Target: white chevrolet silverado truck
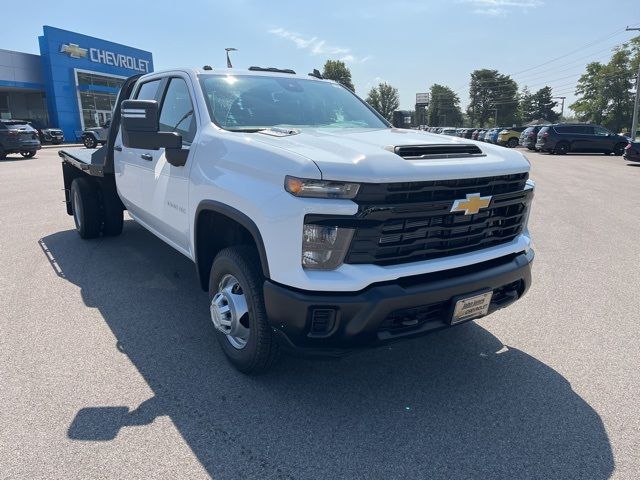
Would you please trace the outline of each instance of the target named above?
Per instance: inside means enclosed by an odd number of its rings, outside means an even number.
[[[234,367],[245,373],[258,373],[270,367],[280,351],[337,356],[353,350],[413,337],[482,317],[521,298],[530,286],[533,255],[527,223],[534,191],[528,159],[518,151],[464,139],[395,128],[352,92],[316,74],[296,75],[293,71],[252,67],[248,70],[178,69],[128,78],[119,94],[106,143],[100,150],[61,150],[67,213],[73,215],[77,231],[84,239],[121,234],[124,209],[138,223],[193,261],[202,288],[209,293],[210,316],[222,349]]]

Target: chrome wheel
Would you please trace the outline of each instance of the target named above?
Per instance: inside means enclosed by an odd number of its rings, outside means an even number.
[[[217,293],[213,296],[210,308],[211,318],[215,328],[225,334],[230,344],[237,349],[243,349],[247,344],[250,335],[248,306],[246,300],[243,290],[238,280],[232,275],[228,274],[223,276],[218,285]]]

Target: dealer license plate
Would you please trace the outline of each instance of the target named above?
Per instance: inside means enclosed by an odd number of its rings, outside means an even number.
[[[493,292],[492,291],[484,293],[460,299],[456,301],[451,321],[451,325],[475,318],[481,317],[487,315],[490,305]]]

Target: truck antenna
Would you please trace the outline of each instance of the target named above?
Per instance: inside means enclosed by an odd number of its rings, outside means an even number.
[[[229,48],[225,48],[226,53],[227,67],[228,68],[233,68],[230,58],[229,52],[233,51],[237,51],[237,49],[232,47],[227,47]]]

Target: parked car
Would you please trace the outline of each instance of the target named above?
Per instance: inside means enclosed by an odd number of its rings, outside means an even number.
[[[55,145],[60,144],[64,142],[64,134],[62,130],[58,128],[42,128],[38,130],[41,143],[50,143]]]
[[[18,153],[25,158],[32,158],[41,147],[41,143],[39,139],[37,130],[30,125],[29,122],[22,120],[0,120],[0,159],[4,159],[7,155],[11,154]]]
[[[234,70],[209,71],[184,69],[157,72],[125,79],[117,101],[107,144],[97,150],[78,149],[60,150],[66,209],[82,239],[105,238],[97,245],[71,248],[83,261],[83,269],[97,268],[84,254],[123,232],[123,209],[144,228],[193,261],[199,287],[208,293],[209,325],[230,362],[243,373],[257,373],[269,369],[282,349],[299,353],[333,355],[422,335],[483,317],[520,299],[530,287],[533,253],[527,221],[535,185],[529,178],[530,164],[521,152],[442,137],[438,138],[413,129],[398,135],[385,119],[352,92],[334,82],[295,74],[290,70],[254,69],[250,71]],[[129,248],[125,239],[107,247],[114,251]],[[181,297],[168,292],[165,300],[179,302]],[[336,115],[346,118],[336,126]]]
[[[470,139],[472,139],[472,134],[477,130],[473,128],[468,128],[463,130],[463,138]]]
[[[613,133],[601,126],[589,124],[556,124],[541,128],[537,136],[536,146],[540,151],[558,154],[565,154],[571,152],[596,153],[623,155],[628,140],[624,137]]]
[[[103,125],[99,127],[95,127],[87,128],[83,131],[82,136],[82,141],[86,148],[95,148],[99,145],[105,144],[106,142],[111,120],[107,120]]]
[[[457,130],[454,128],[445,128],[440,132],[442,135],[453,136],[457,136]]]
[[[530,150],[536,150],[535,146],[537,139],[537,135],[542,126],[537,126],[531,126],[522,131],[519,141],[519,145],[527,148]]]
[[[499,132],[496,143],[499,145],[504,146],[511,148],[515,148],[519,144],[519,140],[520,134],[527,128],[523,126],[521,127],[508,127],[501,130]]]
[[[628,161],[640,162],[640,142],[629,142],[625,148],[623,158]]]
[[[489,143],[496,144],[499,133],[502,129],[502,127],[496,127],[498,128],[493,128],[489,130],[485,136],[485,141]]]
[[[480,141],[484,142],[485,140],[485,136],[488,130],[484,129],[481,129],[478,131],[477,140]]]

